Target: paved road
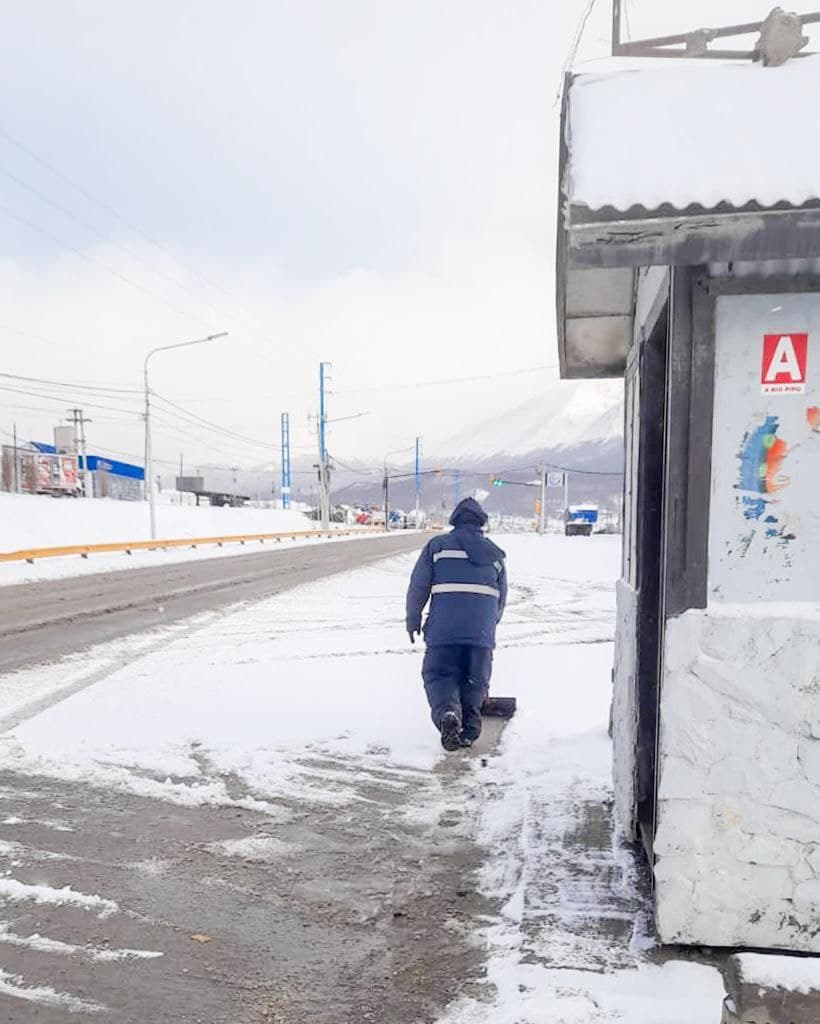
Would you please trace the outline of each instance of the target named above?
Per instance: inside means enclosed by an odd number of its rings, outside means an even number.
[[[307,582],[372,563],[391,554],[413,550],[421,545],[423,537],[415,533],[390,536],[261,551],[253,554],[216,558],[0,588],[0,674],[74,653],[95,644],[162,625],[237,602],[262,599]]]
[[[124,1024],[373,1024],[430,1024],[453,997],[478,992],[484,969],[484,953],[471,937],[481,918],[493,909],[475,888],[485,852],[469,840],[480,801],[471,800],[473,771],[493,772],[484,756],[495,744],[501,724],[491,720],[481,745],[425,773],[368,760],[365,772],[357,761],[306,748],[303,769],[356,788],[352,803],[316,803],[282,796],[266,812],[247,808],[253,795],[238,777],[227,777],[233,807],[187,807],[70,781],[0,771],[0,1022],[63,1024],[90,1018]],[[99,639],[157,625],[161,602],[164,622],[242,600],[262,598],[305,582],[419,547],[422,537],[402,535],[200,562],[4,589],[0,594],[2,666],[16,665],[74,650]],[[260,853],[235,854],[231,844],[261,842]],[[212,771],[202,753],[203,775]]]

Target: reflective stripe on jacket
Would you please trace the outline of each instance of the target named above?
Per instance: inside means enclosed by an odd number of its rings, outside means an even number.
[[[449,533],[434,537],[423,549],[414,568],[407,595],[407,629],[420,630],[423,609],[430,600],[430,610],[423,629],[427,646],[458,644],[489,648],[494,648],[496,626],[503,613],[507,594],[507,583],[503,551],[482,535],[477,527],[461,526]]]

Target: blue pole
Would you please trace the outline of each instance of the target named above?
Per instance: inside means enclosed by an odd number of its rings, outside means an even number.
[[[460,475],[459,470],[455,470],[455,483],[454,506],[459,504],[460,497]]]

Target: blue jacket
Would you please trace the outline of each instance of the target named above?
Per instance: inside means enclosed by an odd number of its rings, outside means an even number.
[[[431,598],[430,610],[423,629],[427,647],[458,644],[494,649],[496,626],[503,614],[507,595],[507,581],[504,563],[505,553],[481,534],[479,523],[462,516],[459,520],[454,512],[456,525],[452,532],[431,539],[420,554],[411,577],[406,604],[406,623],[408,631],[420,631],[423,608]]]

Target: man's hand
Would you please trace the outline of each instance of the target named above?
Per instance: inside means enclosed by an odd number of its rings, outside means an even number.
[[[415,644],[415,639],[416,635],[420,634],[420,630],[418,628],[412,629],[414,628],[408,628],[407,632],[411,643]]]

